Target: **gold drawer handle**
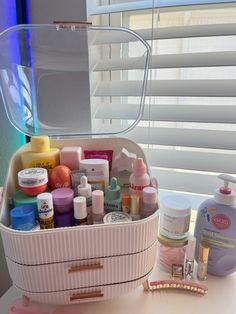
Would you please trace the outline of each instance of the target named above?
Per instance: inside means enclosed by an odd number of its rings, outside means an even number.
[[[97,291],[95,292],[81,293],[72,295],[70,298],[70,301],[79,300],[83,299],[96,298],[103,297],[104,295],[101,291]]]
[[[87,265],[74,266],[70,268],[69,269],[69,273],[80,272],[95,270],[98,270],[103,269],[103,265],[102,265],[99,263],[95,264]]]

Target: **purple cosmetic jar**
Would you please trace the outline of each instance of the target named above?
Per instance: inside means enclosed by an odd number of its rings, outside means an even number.
[[[71,210],[73,214],[73,204],[74,192],[72,189],[68,188],[60,188],[56,189],[51,192],[52,194],[54,209],[55,214],[57,213],[61,214],[71,212]]]

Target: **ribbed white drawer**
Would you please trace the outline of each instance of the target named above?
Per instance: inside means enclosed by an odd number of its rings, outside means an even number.
[[[74,289],[63,291],[50,292],[40,293],[34,293],[25,291],[21,289],[17,288],[23,295],[28,297],[32,301],[50,304],[72,304],[88,302],[96,301],[100,301],[113,298],[117,298],[120,296],[128,293],[139,286],[144,283],[149,276],[152,270],[152,267],[148,273],[138,279],[117,284],[105,285],[98,287],[84,288],[78,289]]]
[[[158,224],[158,213],[156,213],[145,219],[128,223],[101,225],[83,226],[67,228],[62,228],[46,230],[42,230],[34,232],[18,232],[9,228],[2,228],[1,233],[4,245],[5,252],[5,256],[19,264],[32,265],[61,262],[62,261],[95,258],[107,256],[114,256],[128,254],[133,254],[144,250],[151,246],[157,238]]]
[[[136,279],[146,274],[153,267],[156,256],[156,241],[151,247],[139,253],[112,257],[90,259],[77,261],[73,261],[33,266],[20,265],[8,259],[7,260],[9,271],[14,284],[20,288],[32,292],[36,292],[55,291],[67,289],[79,288],[123,282]]]

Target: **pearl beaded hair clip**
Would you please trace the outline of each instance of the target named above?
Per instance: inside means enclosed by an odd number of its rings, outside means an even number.
[[[149,285],[148,291],[152,291],[150,292],[161,290],[167,290],[169,289],[187,291],[185,292],[190,292],[202,295],[205,295],[208,289],[207,288],[207,287],[195,282],[182,280],[170,279],[168,280],[162,280],[150,282],[148,285]]]
[[[154,292],[154,291],[167,290],[171,289],[174,290],[180,290],[184,291],[201,295],[205,295],[208,289],[207,287],[197,282],[185,280],[183,280],[184,276],[183,267],[183,265],[173,264],[172,266],[172,270],[171,279],[164,280],[160,280],[151,282],[146,281],[144,285],[144,290]]]

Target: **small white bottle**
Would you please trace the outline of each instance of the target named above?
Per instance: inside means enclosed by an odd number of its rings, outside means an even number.
[[[37,196],[37,201],[38,213],[39,219],[40,229],[45,229],[54,228],[54,212],[53,205],[52,194],[50,193],[42,193]]]
[[[74,207],[74,211],[75,225],[87,225],[88,223],[87,215],[86,202],[86,198],[83,196],[79,196],[75,198],[74,197],[73,203]]]
[[[105,213],[104,210],[104,192],[100,190],[96,190],[92,192],[92,223],[95,224],[102,224],[103,222],[103,218]]]
[[[80,180],[81,184],[77,187],[78,192],[78,196],[83,196],[86,198],[86,202],[88,218],[88,222],[89,224],[91,223],[91,219],[92,203],[92,193],[91,184],[88,184],[87,178],[86,176],[82,176]]]

